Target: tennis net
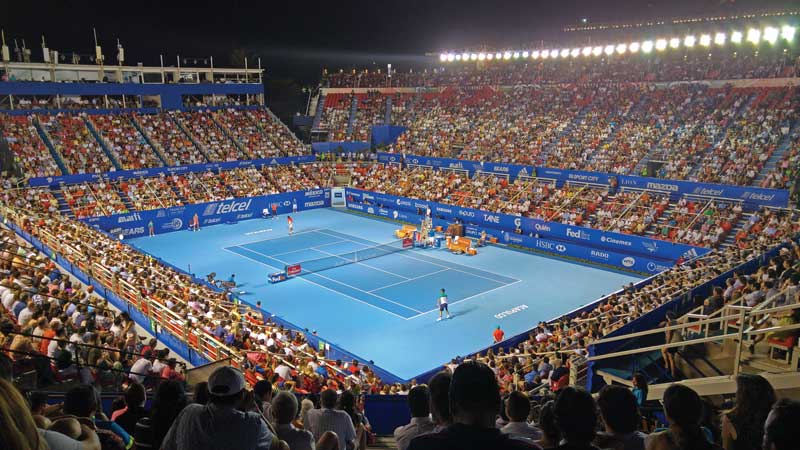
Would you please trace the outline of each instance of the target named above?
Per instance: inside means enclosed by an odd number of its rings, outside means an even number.
[[[387,243],[339,254],[287,264],[285,268],[287,275],[292,276],[303,275],[318,272],[359,262],[395,253],[413,248],[413,239],[407,238]]]

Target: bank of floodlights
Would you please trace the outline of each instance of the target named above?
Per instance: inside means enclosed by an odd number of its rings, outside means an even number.
[[[767,26],[763,28],[749,28],[743,31],[733,30],[728,33],[722,32],[717,32],[713,34],[688,35],[682,38],[676,37],[666,37],[644,40],[640,42],[622,43],[571,48],[531,50],[508,50],[501,52],[481,53],[471,53],[467,52],[457,53],[446,52],[439,55],[440,62],[498,60],[503,61],[524,59],[561,59],[568,58],[608,56],[642,52],[648,54],[653,51],[662,52],[671,49],[685,48],[690,49],[698,46],[706,48],[712,45],[723,46],[729,42],[738,45],[744,42],[758,46],[764,42],[773,45],[782,40],[793,43],[797,31],[795,26],[784,25],[782,26]]]

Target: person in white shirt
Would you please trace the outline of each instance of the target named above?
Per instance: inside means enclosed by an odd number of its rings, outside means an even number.
[[[527,394],[517,391],[512,391],[506,399],[505,404],[505,410],[509,420],[508,424],[501,428],[501,432],[509,435],[513,438],[521,439],[529,441],[537,441],[541,439],[543,434],[541,430],[527,422],[531,407],[530,400]]]
[[[130,379],[143,385],[146,379],[152,372],[154,356],[152,350],[147,350],[131,367],[129,377]]]
[[[408,395],[408,402],[411,414],[411,420],[409,424],[398,427],[394,430],[394,437],[396,441],[398,450],[407,450],[413,438],[422,434],[433,432],[436,425],[430,417],[430,393],[427,385],[418,385],[411,389]]]
[[[321,409],[315,409],[308,411],[303,419],[304,427],[311,432],[316,440],[320,440],[329,431],[336,433],[339,440],[339,450],[354,449],[356,435],[354,426],[350,417],[346,412],[334,409],[338,399],[338,395],[333,389],[327,389],[321,393]]]

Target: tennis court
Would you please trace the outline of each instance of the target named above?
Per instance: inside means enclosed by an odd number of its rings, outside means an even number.
[[[417,252],[404,251],[397,243],[382,244],[328,229],[307,230],[296,235],[258,241],[224,248],[228,251],[277,270],[288,265],[308,261],[302,265],[304,272],[306,267],[343,264],[337,267],[316,271],[288,281],[292,283],[307,282],[333,290],[355,301],[370,305],[402,318],[409,319],[437,310],[429,298],[415,295],[421,289],[427,292],[434,292],[443,287],[449,287],[448,295],[452,305],[492,290],[500,289],[520,281],[506,276],[446,261]]]
[[[629,275],[495,246],[481,247],[476,256],[456,255],[444,249],[414,249],[392,252],[352,263],[351,253],[360,251],[365,256],[375,255],[369,248],[393,241],[398,224],[328,208],[294,213],[296,234],[288,236],[286,219],[256,219],[204,228],[198,232],[182,231],[134,239],[127,241],[143,251],[201,277],[215,271],[220,279],[226,279],[234,272],[242,294],[239,299],[252,305],[260,300],[264,309],[302,328],[314,331],[328,343],[335,344],[403,379],[409,379],[440,366],[456,355],[464,355],[491,345],[493,329],[499,324],[508,337],[524,332],[543,320],[548,320],[581,306],[638,279]],[[268,283],[268,274],[284,269],[285,265],[323,258],[340,259],[347,260],[345,265],[307,274],[276,284]],[[436,298],[441,287],[448,291],[452,319],[437,323]]]

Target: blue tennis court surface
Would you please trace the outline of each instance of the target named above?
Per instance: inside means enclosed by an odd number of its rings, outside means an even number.
[[[264,309],[298,326],[316,331],[325,341],[339,346],[404,379],[408,379],[446,363],[454,356],[467,354],[491,345],[494,327],[500,325],[508,337],[524,332],[543,320],[548,320],[592,301],[638,278],[633,276],[494,246],[481,248],[476,256],[454,255],[444,249],[405,250],[305,275],[277,284],[268,284],[267,275],[289,264],[361,251],[394,240],[394,231],[400,225],[330,209],[318,209],[295,214],[295,234],[288,236],[285,218],[248,220],[236,224],[210,226],[198,232],[183,231],[133,239],[128,242],[142,250],[201,277],[213,271],[223,280],[235,272],[241,290],[247,291],[239,298],[253,305],[260,300]],[[441,287],[448,291],[452,319],[437,323],[436,298]]]

